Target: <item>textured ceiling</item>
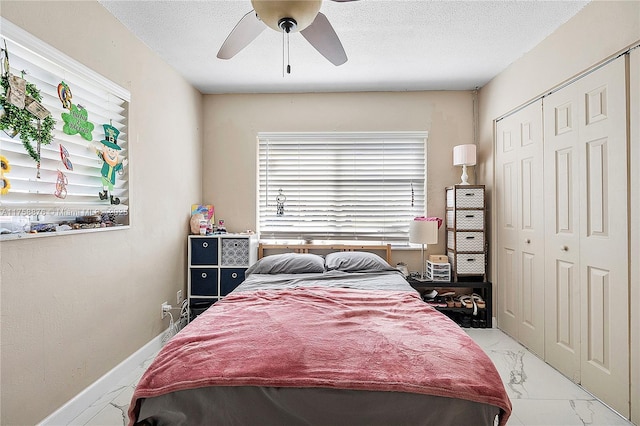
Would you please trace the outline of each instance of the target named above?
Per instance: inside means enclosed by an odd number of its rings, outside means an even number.
[[[216,59],[218,50],[235,25],[252,7],[249,0],[201,1],[186,0],[160,1],[130,0],[126,1],[100,0],[101,4],[141,40],[203,93],[269,93],[292,92],[466,90],[481,87],[577,13],[589,1],[438,1],[364,0],[349,2],[324,1],[320,11],[325,14],[339,36],[348,57],[347,63],[337,67],[326,60],[298,33],[291,34],[290,47],[291,74],[283,77],[282,35],[268,27],[252,43],[230,60]]]

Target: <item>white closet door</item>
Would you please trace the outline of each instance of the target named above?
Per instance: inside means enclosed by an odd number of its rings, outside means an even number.
[[[625,58],[621,58],[578,82],[579,93],[584,102],[580,104],[579,113],[584,119],[580,121],[579,144],[585,156],[584,181],[581,187],[581,242],[581,281],[582,363],[582,384],[622,414],[629,417],[629,339],[628,210],[627,121],[625,71]]]
[[[544,183],[546,196],[545,205],[545,227],[546,231],[545,264],[545,360],[574,381],[580,383],[580,327],[579,256],[580,252],[579,217],[579,151],[577,147],[578,97],[576,87],[570,86],[551,95],[544,99],[544,162],[545,166]]]
[[[518,283],[518,255],[517,251],[518,243],[517,229],[518,203],[518,165],[517,150],[520,145],[519,134],[517,127],[517,120],[510,116],[498,122],[496,126],[496,135],[495,192],[497,212],[496,240],[497,268],[494,286],[498,292],[498,304],[497,315],[498,327],[503,331],[518,340],[518,325],[520,314],[519,300],[520,294]]]
[[[542,102],[538,101],[499,121],[496,128],[496,173],[497,221],[498,267],[496,285],[499,291],[498,304],[498,319],[499,327],[513,336],[532,351],[542,357],[544,352],[544,234],[543,207],[544,203],[542,177],[543,171]]]
[[[546,296],[545,304],[547,317],[545,359],[624,415],[629,416],[629,319],[628,304],[629,286],[628,267],[627,160],[625,58],[620,58],[546,98],[544,103],[545,117],[545,188],[547,193]]]

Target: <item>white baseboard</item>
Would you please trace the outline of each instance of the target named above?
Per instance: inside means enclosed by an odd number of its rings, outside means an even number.
[[[155,353],[160,350],[163,344],[162,340],[168,330],[165,331],[153,339],[141,348],[104,375],[39,423],[41,426],[65,425],[71,424],[72,421],[88,407],[99,399],[105,394],[123,383],[123,380],[138,366]]]

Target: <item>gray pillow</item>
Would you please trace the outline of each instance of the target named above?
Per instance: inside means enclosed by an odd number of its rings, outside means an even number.
[[[375,271],[398,270],[392,267],[382,258],[372,253],[366,252],[335,252],[327,255],[325,259],[325,265],[327,270],[338,270],[347,272],[368,271]]]
[[[264,257],[248,268],[245,273],[245,278],[252,274],[288,274],[311,273],[320,273],[324,272],[324,260],[321,256],[313,254],[284,253],[284,254],[273,255]]]

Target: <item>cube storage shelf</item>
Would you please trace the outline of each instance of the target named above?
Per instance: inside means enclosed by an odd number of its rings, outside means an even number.
[[[485,185],[456,185],[446,188],[446,219],[447,253],[452,269],[452,275],[453,281],[475,277],[481,277],[484,281],[486,277],[486,229],[485,206]]]
[[[217,234],[204,236],[192,235],[188,236],[188,282],[187,295],[191,320],[236,288],[244,279],[247,268],[257,261],[258,236],[254,235],[238,234]]]

